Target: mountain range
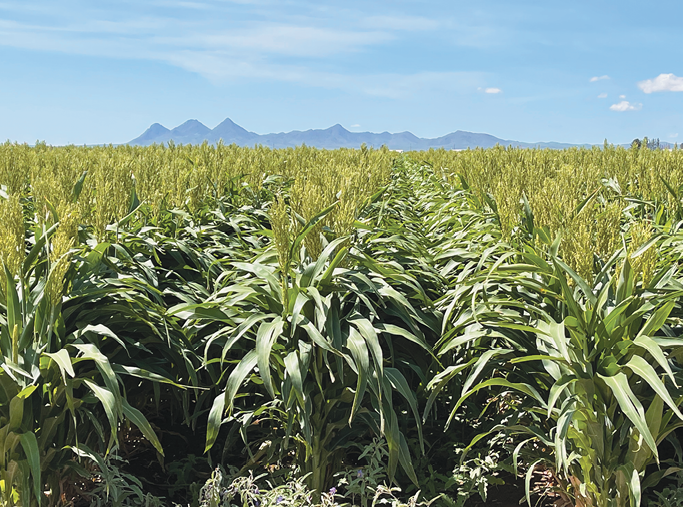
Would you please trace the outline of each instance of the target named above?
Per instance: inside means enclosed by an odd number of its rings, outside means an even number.
[[[430,139],[417,137],[410,132],[391,133],[351,132],[338,124],[326,129],[314,129],[303,131],[293,131],[285,133],[259,134],[248,131],[227,118],[212,130],[193,118],[171,130],[155,122],[142,134],[127,144],[145,146],[153,144],[167,143],[172,140],[175,144],[199,144],[203,142],[216,143],[222,140],[224,144],[236,144],[242,146],[253,146],[258,144],[275,148],[295,147],[304,144],[308,146],[327,149],[346,148],[357,148],[364,144],[371,147],[380,147],[384,145],[393,150],[425,150],[431,148],[462,149],[479,147],[488,148],[497,145],[520,147],[534,147],[560,149],[576,146],[591,146],[552,142],[528,143],[501,139],[485,133],[474,133],[459,130],[441,137]]]

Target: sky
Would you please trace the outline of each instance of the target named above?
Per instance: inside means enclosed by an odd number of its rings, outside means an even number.
[[[248,130],[261,134],[328,127],[338,123],[351,131],[392,132],[410,131],[421,137],[438,137],[457,130],[488,133],[503,139],[527,142],[624,143],[645,136],[683,143],[683,2],[664,0],[651,5],[632,1],[575,0],[571,2],[515,0],[441,1],[305,0],[97,0],[0,0],[0,140],[33,143],[39,140],[54,145],[129,142],[156,121],[170,129],[192,118],[212,128],[227,117]]]

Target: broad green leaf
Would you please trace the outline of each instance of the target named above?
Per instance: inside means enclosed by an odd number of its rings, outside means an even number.
[[[381,384],[383,377],[383,353],[378,336],[371,322],[364,318],[359,318],[357,317],[349,320],[349,323],[355,326],[359,333],[365,340],[367,346],[372,355],[375,366],[375,373],[377,376],[380,383]]]
[[[557,401],[564,391],[567,386],[578,381],[578,379],[572,375],[563,375],[556,381],[550,389],[548,399],[548,403],[547,416],[549,420],[551,416],[553,409]]]
[[[37,440],[35,434],[32,432],[27,432],[25,433],[19,434],[19,439],[27,459],[33,481],[33,487],[35,498],[39,503],[42,496],[41,485],[42,485],[40,457]]]
[[[14,347],[18,346],[18,338],[21,334],[23,329],[23,324],[21,307],[15,283],[14,277],[3,263],[6,279],[6,295],[7,317],[7,328]],[[16,334],[17,340],[14,340],[14,335]],[[16,350],[11,352],[16,355]]]
[[[252,350],[247,353],[233,370],[230,375],[227,382],[225,392],[225,402],[227,406],[228,414],[231,414],[234,404],[235,397],[243,382],[247,375],[252,372],[258,361],[256,350]]]
[[[60,225],[56,223],[46,230],[41,235],[36,234],[36,241],[23,261],[22,269],[23,273],[28,273],[32,266],[43,250],[47,241],[55,232]]]
[[[619,373],[613,376],[604,376],[597,374],[608,386],[611,390],[624,413],[638,430],[653,453],[658,461],[658,455],[657,446],[645,419],[645,413],[641,403],[634,395],[628,383],[628,379],[624,373]]]
[[[116,434],[118,421],[121,414],[117,408],[116,397],[109,389],[98,385],[89,379],[83,379],[83,381],[90,389],[103,405],[108,420],[110,425],[111,435],[110,443],[114,439]]]
[[[282,318],[278,316],[273,321],[261,323],[257,333],[255,346],[258,357],[257,363],[259,368],[259,374],[264,383],[264,386],[273,399],[275,394],[270,372],[270,356],[273,345],[281,335],[284,325]]]
[[[635,373],[646,381],[655,392],[674,412],[683,421],[683,415],[674,402],[664,383],[657,374],[653,367],[645,360],[639,356],[633,356],[625,366],[629,368]]]
[[[646,335],[641,334],[632,342],[648,351],[669,376],[674,386],[678,387],[670,365],[659,344]]]
[[[45,353],[43,354],[52,359],[58,366],[60,370],[62,378],[66,384],[66,372],[72,378],[76,377],[73,368],[70,355],[66,349],[61,349],[55,353]]]
[[[463,385],[461,396],[461,398],[467,395],[471,386],[475,383],[480,375],[491,359],[513,352],[512,349],[500,349],[494,348],[483,353],[476,362],[472,371]]]
[[[653,336],[664,324],[669,316],[675,305],[675,301],[669,301],[655,311],[647,320],[642,328],[639,332],[636,338],[643,336]]]
[[[354,362],[351,366],[357,372],[357,386],[351,411],[348,422],[350,425],[356,413],[360,407],[366,389],[368,377],[370,373],[369,369],[370,363],[368,352],[365,341],[355,328],[351,327],[349,332],[349,336],[347,341],[347,345],[353,357]]]
[[[428,390],[432,390],[425,407],[423,421],[426,421],[429,412],[436,398],[442,389],[457,375],[464,370],[470,367],[478,358],[472,358],[468,363],[457,365],[453,365],[448,367],[443,371],[438,374],[428,383],[427,388]]]
[[[411,409],[418,432],[418,436],[422,452],[424,452],[424,446],[422,434],[422,426],[420,420],[416,398],[402,373],[397,368],[386,367],[384,372],[394,389],[396,389],[406,400],[408,402]]]
[[[301,406],[304,406],[306,398],[303,385],[303,381],[300,362],[299,361],[299,357],[296,351],[291,351],[284,359],[287,374],[289,375],[297,397]]]
[[[82,190],[85,179],[89,171],[85,170],[76,182],[73,188],[72,193],[72,202],[77,202]]]
[[[117,378],[107,357],[99,351],[96,345],[92,344],[73,344],[72,346],[81,352],[81,354],[78,359],[71,362],[73,363],[82,360],[93,360],[101,374],[108,389],[113,394],[118,395],[119,391]],[[117,398],[116,402],[117,410],[120,414],[120,403]]]
[[[156,434],[152,428],[149,422],[139,410],[131,406],[126,399],[122,399],[123,415],[136,425],[147,439],[163,457],[164,452],[160,442]]]
[[[323,287],[327,285],[331,282],[334,271],[342,262],[346,257],[349,251],[348,247],[341,248],[320,278],[318,282],[318,286]]]
[[[215,397],[208,417],[206,443],[204,453],[208,452],[216,441],[222,422],[225,409],[225,400],[226,398],[225,393],[221,393]]]

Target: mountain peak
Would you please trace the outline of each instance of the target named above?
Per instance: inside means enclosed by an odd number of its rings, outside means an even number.
[[[170,131],[169,129],[158,123],[153,123],[146,131],[137,138],[130,142],[129,144],[142,144],[140,145],[150,144],[154,143],[156,139],[157,139],[168,134]]]
[[[325,149],[348,148],[358,148],[363,144],[372,147],[386,146],[391,149],[412,150],[423,150],[431,148],[462,149],[479,147],[486,148],[497,145],[521,147],[551,146],[556,149],[567,148],[574,145],[555,143],[524,143],[500,139],[488,134],[467,132],[459,130],[438,138],[432,139],[419,138],[410,132],[392,133],[351,132],[338,123],[326,129],[313,129],[305,131],[261,135],[250,132],[233,122],[229,117],[214,128],[210,129],[196,119],[189,120],[171,130],[157,123],[153,124],[140,136],[129,143],[135,145],[147,145],[172,141],[181,144],[199,144],[205,141],[216,143],[222,140],[225,144],[236,144],[242,146],[252,146],[260,144],[274,148],[281,148],[305,145]]]
[[[255,142],[255,138],[256,134],[250,132],[233,122],[230,118],[227,118],[214,128],[211,132],[209,140],[213,142],[217,142],[221,140],[225,143],[231,144],[234,143],[238,144]]]

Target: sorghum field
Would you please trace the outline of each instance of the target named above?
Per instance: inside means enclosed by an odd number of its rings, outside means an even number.
[[[683,503],[682,354],[683,152],[613,147],[559,151],[499,148],[459,152],[435,151],[399,154],[383,149],[340,150],[244,148],[224,145],[80,148],[0,144],[0,493],[2,506],[272,506],[475,505],[512,486],[511,504],[522,501],[580,507],[671,506]]]

